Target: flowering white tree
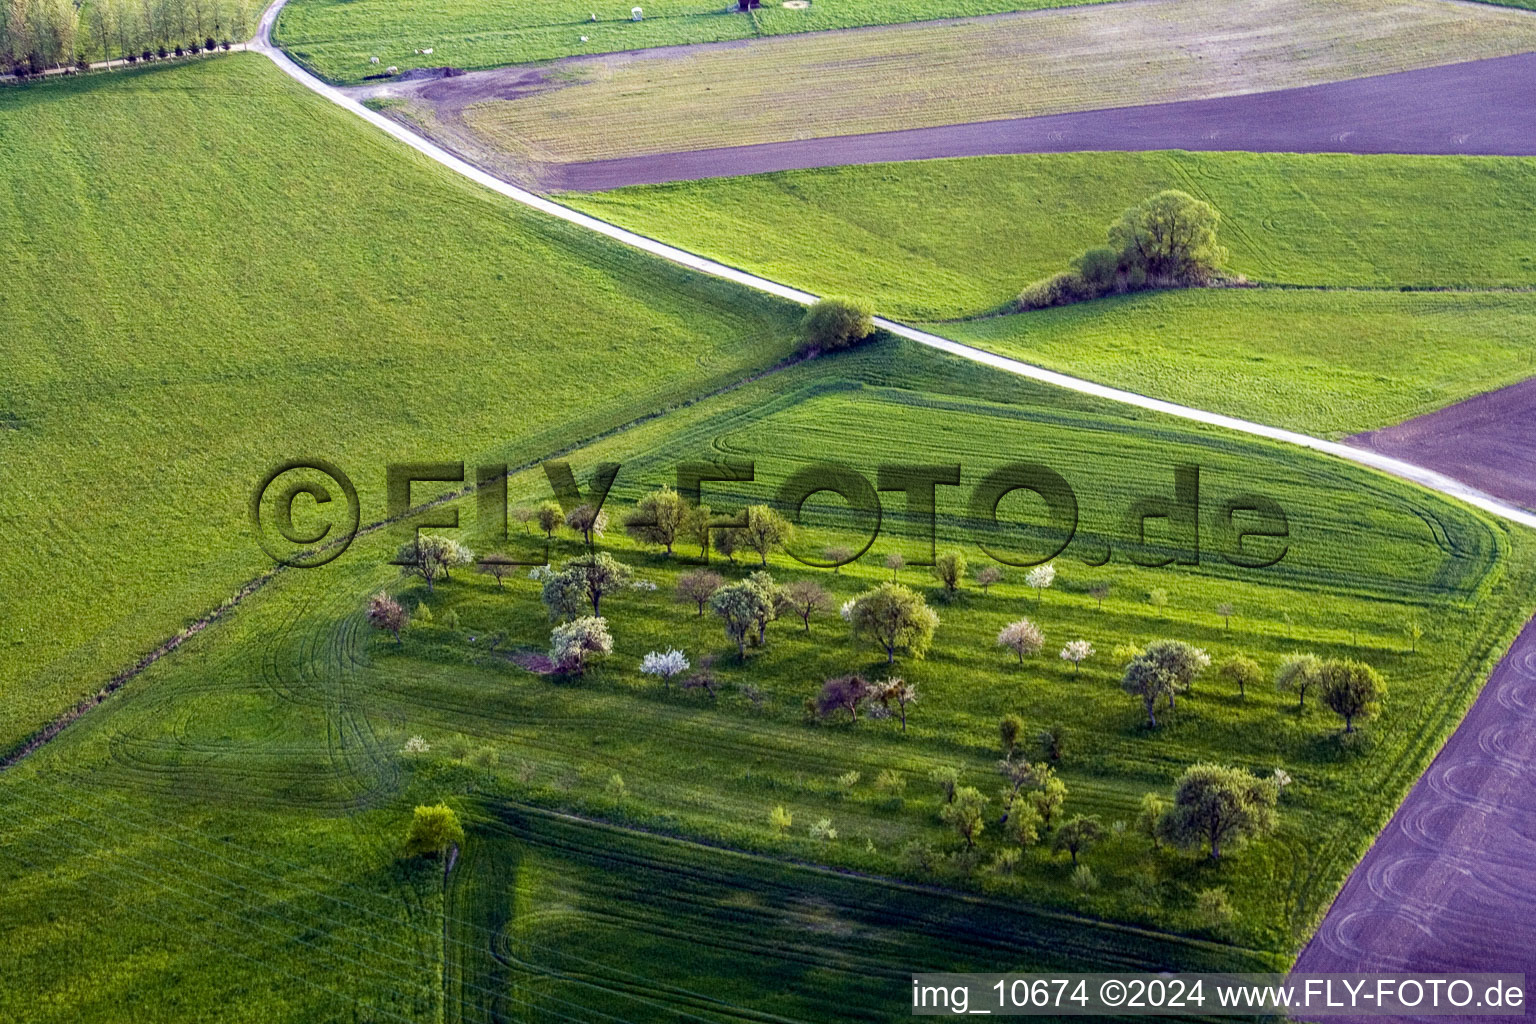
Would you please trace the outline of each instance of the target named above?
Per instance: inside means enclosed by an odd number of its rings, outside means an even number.
[[[1036,591],[1036,600],[1038,601],[1043,591],[1052,585],[1056,577],[1056,572],[1053,562],[1034,567],[1026,575],[1026,584]]]
[[[671,679],[689,669],[690,664],[682,650],[670,649],[664,652],[650,652],[643,657],[640,670],[644,674],[658,676],[664,681],[664,687],[669,688]]]
[[[1080,671],[1080,663],[1090,657],[1095,653],[1092,643],[1086,640],[1080,640],[1069,641],[1060,652],[1060,657],[1064,660],[1071,662],[1074,666],[1074,672]]]
[[[613,642],[604,618],[589,616],[558,625],[552,630],[550,656],[558,671],[582,674],[590,657],[611,654]]]
[[[997,643],[1016,652],[1021,665],[1025,655],[1038,653],[1043,646],[1044,640],[1043,632],[1038,625],[1026,618],[1007,624],[997,635]]]
[[[430,745],[424,738],[419,735],[413,735],[408,739],[404,745],[404,752],[411,755],[427,753],[430,749]]]
[[[839,613],[841,618],[846,622],[852,622],[853,610],[858,599],[855,597],[847,600],[841,605]]]

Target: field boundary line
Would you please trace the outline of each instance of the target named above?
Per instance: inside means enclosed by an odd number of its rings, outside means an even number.
[[[1517,524],[1536,529],[1536,514],[1436,471],[1385,455],[1301,433],[1150,397],[1030,364],[967,345],[878,316],[875,325],[900,338],[983,365],[1077,393],[1304,448],[1341,458],[1409,481]],[[275,0],[262,14],[256,36],[246,48],[266,56],[291,78],[425,156],[488,189],[525,206],[693,270],[806,306],[816,301],[816,295],[698,255],[581,212],[504,181],[406,127],[374,111],[305,70],[271,42],[271,28],[287,0]]]

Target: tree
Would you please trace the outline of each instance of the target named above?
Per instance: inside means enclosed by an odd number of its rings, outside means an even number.
[[[1155,641],[1147,646],[1139,657],[1150,660],[1167,672],[1169,679],[1167,698],[1169,708],[1174,707],[1176,696],[1191,689],[1196,678],[1209,666],[1210,658],[1204,650],[1181,641],[1164,639]]]
[[[1411,617],[1405,621],[1403,628],[1404,635],[1411,641],[1410,653],[1416,653],[1417,644],[1424,634],[1424,629],[1417,617]]]
[[[885,567],[891,570],[893,583],[897,578],[897,575],[906,564],[905,558],[899,553],[892,553],[887,555],[884,560]]]
[[[939,623],[939,617],[916,592],[900,584],[886,582],[876,589],[865,592],[853,600],[848,616],[855,637],[877,644],[887,655],[887,663],[891,665],[898,650],[914,658],[922,658],[927,650]]]
[[[550,657],[559,672],[579,675],[583,674],[590,659],[611,654],[613,641],[603,617],[589,616],[556,625],[552,631]]]
[[[930,572],[943,586],[946,598],[952,598],[957,592],[966,570],[967,563],[963,553],[956,549],[948,549],[937,556]]]
[[[1120,253],[1119,263],[1153,286],[1203,284],[1217,278],[1226,253],[1215,241],[1220,214],[1210,205],[1178,190],[1164,190],[1125,212],[1109,231],[1109,241]]]
[[[798,337],[802,351],[814,354],[850,347],[868,338],[874,331],[873,314],[864,304],[850,299],[827,297],[812,304],[799,325]]]
[[[1036,739],[1043,756],[1050,762],[1059,762],[1062,758],[1069,733],[1065,727],[1060,725],[1049,725],[1038,731]]]
[[[745,543],[742,531],[738,528],[725,528],[714,532],[714,542],[716,550],[727,557],[728,561],[734,564],[734,554]]]
[[[503,557],[491,556],[478,563],[479,571],[490,576],[495,579],[498,589],[502,588],[504,579],[516,570],[516,564]]]
[[[600,536],[605,533],[608,523],[608,516],[606,512],[589,503],[584,503],[573,508],[564,518],[565,525],[580,536],[589,547],[592,545],[594,536]]]
[[[745,509],[745,525],[739,530],[745,544],[760,555],[760,566],[767,566],[767,556],[775,549],[783,548],[793,536],[794,530],[793,525],[781,515],[766,505],[752,505]]]
[[[941,808],[940,817],[943,822],[953,828],[964,841],[967,850],[973,849],[977,840],[985,829],[984,814],[987,798],[974,787],[964,786],[956,788],[953,799]]]
[[[1236,685],[1240,696],[1246,698],[1246,686],[1259,684],[1263,677],[1262,670],[1254,659],[1240,655],[1229,658],[1218,670],[1218,675],[1223,679]]]
[[[802,580],[791,583],[779,589],[778,594],[780,601],[802,619],[804,630],[809,633],[809,618],[815,612],[832,607],[833,599],[830,593],[814,582]]]
[[[684,680],[681,688],[686,691],[697,689],[703,689],[712,700],[717,699],[718,679],[714,672],[714,664],[715,660],[713,655],[707,655],[700,658],[698,669]]]
[[[1045,829],[1049,829],[1056,815],[1064,803],[1067,793],[1067,787],[1055,774],[1054,769],[1042,765],[1048,772],[1037,789],[1029,793],[1029,801]]]
[[[568,611],[568,594],[572,592],[579,594],[590,604],[593,617],[601,614],[600,604],[603,597],[628,585],[633,578],[633,570],[627,565],[618,561],[605,552],[596,552],[571,559],[545,582],[546,604],[550,603],[548,597],[552,591],[560,593],[560,610]]]
[[[855,552],[847,546],[838,545],[825,548],[823,554],[832,567],[835,574],[840,574],[841,565],[849,563],[854,558]]]
[[[672,678],[688,670],[690,666],[687,658],[681,650],[670,649],[664,652],[649,651],[642,659],[640,670],[642,674],[653,675],[663,679],[664,688],[669,689]]]
[[[525,534],[531,533],[531,523],[535,520],[537,513],[535,509],[525,506],[520,506],[513,509],[511,513],[512,519],[525,526]]]
[[[393,598],[382,592],[373,596],[370,600],[367,612],[367,619],[374,628],[391,632],[397,643],[400,643],[400,633],[409,623],[409,616],[405,609]]]
[[[976,579],[985,596],[989,591],[989,586],[1002,580],[1004,576],[1003,570],[996,566],[986,566],[977,572]]]
[[[712,571],[705,569],[698,569],[686,573],[679,577],[676,586],[676,599],[680,602],[692,602],[697,605],[697,615],[702,616],[705,604],[709,599],[724,583],[723,577]]]
[[[758,609],[755,616],[756,634],[756,645],[762,646],[765,642],[766,625],[777,618],[784,603],[782,588],[777,585],[770,573],[760,570],[753,572],[749,578],[749,582],[758,588],[765,598],[763,605]]]
[[[445,804],[416,807],[406,838],[405,851],[407,856],[433,855],[443,860],[445,875],[448,867],[447,856],[450,849],[460,846],[464,841],[464,832],[455,812]]]
[[[712,511],[709,505],[701,504],[688,509],[678,531],[677,541],[688,540],[698,545],[701,559],[708,554],[711,539]]]
[[[781,835],[793,826],[793,815],[782,805],[777,805],[771,811],[769,817],[771,826]]]
[[[1025,618],[1008,624],[997,635],[997,644],[1015,652],[1022,666],[1025,655],[1032,655],[1039,652],[1043,646],[1044,641],[1043,630],[1029,619]]]
[[[709,608],[721,618],[727,634],[738,646],[738,654],[744,661],[746,640],[752,627],[759,622],[760,617],[772,611],[772,598],[750,579],[729,584],[717,590],[709,599]]]
[[[1230,617],[1232,616],[1234,609],[1232,604],[1228,602],[1220,603],[1216,608],[1216,613],[1222,617],[1224,621],[1224,630],[1230,629]]]
[[[1054,837],[1052,847],[1055,852],[1069,851],[1073,866],[1077,866],[1078,856],[1102,837],[1103,829],[1100,819],[1097,815],[1075,815],[1063,824]]]
[[[563,521],[563,513],[561,508],[556,502],[547,501],[540,504],[535,511],[534,518],[538,525],[546,534],[547,539],[552,538],[554,532]]]
[[[1053,585],[1057,573],[1052,562],[1032,568],[1026,575],[1026,584],[1035,590],[1037,604],[1043,595],[1043,591]]]
[[[1219,860],[1223,847],[1268,834],[1274,827],[1278,787],[1273,779],[1260,779],[1243,769],[1200,762],[1188,768],[1178,780],[1172,803],[1160,821],[1159,834],[1173,845],[1187,848],[1206,846],[1212,860]]]
[[[635,508],[624,517],[624,527],[629,536],[640,542],[664,546],[667,557],[671,557],[674,545],[688,521],[689,507],[680,495],[669,487],[665,486],[640,498]]]
[[[999,737],[1004,758],[1011,758],[1016,750],[1025,725],[1024,721],[1021,716],[1011,713],[1003,716],[999,722]]]
[[[1161,844],[1160,824],[1168,809],[1168,801],[1157,793],[1149,792],[1144,794],[1139,804],[1134,826],[1137,831],[1149,839],[1155,848],[1159,848]]]
[[[906,732],[909,707],[919,701],[916,685],[908,683],[898,677],[891,677],[877,684],[875,690],[877,699],[888,709],[893,702],[897,707],[902,731]]]
[[[1280,665],[1275,678],[1276,689],[1282,692],[1295,692],[1298,697],[1298,710],[1304,713],[1306,694],[1317,687],[1321,681],[1322,662],[1317,656],[1310,654],[1296,654],[1287,659]]]
[[[1160,609],[1164,607],[1168,604],[1168,594],[1165,588],[1152,588],[1148,593],[1148,603],[1152,606]]]
[[[1091,587],[1089,594],[1096,599],[1096,610],[1102,610],[1102,603],[1105,597],[1107,597],[1111,589],[1109,584],[1105,583],[1098,583]]]
[[[1127,693],[1141,699],[1150,729],[1157,727],[1155,712],[1157,701],[1164,698],[1171,699],[1173,692],[1173,679],[1164,669],[1153,661],[1139,655],[1126,666],[1122,679],[1122,689]]]
[[[1092,656],[1095,652],[1092,643],[1086,640],[1079,639],[1067,643],[1060,652],[1060,657],[1074,665],[1074,673],[1080,671],[1081,662]]]
[[[416,540],[401,547],[396,560],[405,575],[420,577],[427,585],[429,593],[433,593],[436,580],[446,577],[451,563],[459,557],[455,549],[461,547],[444,536],[421,534]]]
[[[823,719],[841,710],[849,711],[852,721],[857,722],[859,708],[874,695],[874,687],[861,675],[854,674],[827,679],[815,700],[818,713]]]
[[[1320,698],[1326,706],[1344,719],[1346,734],[1354,732],[1354,719],[1372,717],[1378,712],[1380,703],[1386,693],[1386,684],[1374,668],[1367,664],[1352,660],[1331,660],[1323,664],[1321,671]]]
[[[928,779],[939,786],[946,804],[953,801],[959,778],[959,770],[952,766],[937,766],[929,771]]]

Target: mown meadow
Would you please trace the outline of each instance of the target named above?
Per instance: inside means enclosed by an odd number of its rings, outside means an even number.
[[[630,188],[564,197],[585,211],[815,293],[857,296],[884,314],[1029,361],[1173,400],[1333,437],[1382,426],[1530,376],[1529,321],[1536,275],[1536,219],[1528,198],[1536,163],[1528,159],[1157,152],[1009,156],[833,168]],[[1027,314],[1005,315],[1022,286],[1067,266],[1081,251],[1104,244],[1106,228],[1125,208],[1166,187],[1186,191],[1218,209],[1228,268],[1260,288],[1141,294]]]
[[[742,664],[716,620],[671,597],[680,562],[610,532],[599,542],[657,588],[628,590],[604,602],[616,649],[580,678],[544,677],[520,667],[520,655],[543,650],[550,626],[534,581],[457,570],[431,592],[385,563],[399,538],[377,530],[324,569],[287,573],[4,776],[3,907],[18,965],[5,994],[39,1021],[108,1019],[128,1004],[146,1022],[218,1012],[223,1019],[706,1019],[893,1019],[904,1015],[912,968],[1284,966],[1355,861],[1462,712],[1527,611],[1533,553],[1525,533],[1387,478],[1293,450],[1069,396],[896,342],[790,367],[567,453],[582,487],[603,460],[621,464],[607,507],[617,514],[689,460],[753,459],[754,482],[706,485],[716,509],[765,498],[796,467],[830,459],[868,475],[887,462],[961,463],[962,487],[940,490],[937,539],[983,565],[962,501],[976,477],[1008,460],[1038,460],[1067,476],[1083,509],[1079,537],[1057,560],[1057,584],[1037,595],[1014,568],[985,595],[970,582],[949,602],[916,565],[900,570],[943,620],[927,658],[896,661],[852,642],[836,613],[776,621]],[[1242,698],[1208,674],[1154,732],[1119,686],[1114,646],[1164,636],[1273,665],[1293,649],[1368,660],[1390,680],[1385,712],[1345,745],[1335,717],[1261,684]],[[1062,725],[1065,814],[1100,814],[1110,835],[1083,855],[1099,885],[1084,891],[1046,841],[1003,870],[995,826],[970,859],[937,814],[942,798],[929,771],[947,765],[996,800],[999,718],[1018,713],[1031,757],[1037,728]],[[1112,826],[1200,758],[1289,773],[1276,834],[1209,865]],[[1288,553],[1273,569],[1243,570],[1222,560],[1219,531],[1207,530],[1198,567],[1135,567],[1121,516],[1135,497],[1172,493],[1172,465],[1199,464],[1206,512],[1235,491],[1270,493],[1288,512]],[[802,705],[828,674],[899,672],[920,689],[905,732],[895,720],[807,722]],[[921,529],[893,494],[882,535],[865,558],[834,573],[773,554],[769,569],[781,582],[812,577],[842,599],[887,578],[886,552],[922,553]],[[443,799],[458,807],[470,834],[445,889],[436,862],[399,857],[411,806]],[[637,671],[643,653],[671,646],[716,659],[717,695],[667,688]],[[363,619],[367,596],[382,587],[432,615],[395,640]],[[1047,647],[1021,666],[992,640],[1000,625],[1023,614],[1044,626]],[[515,520],[504,546],[479,534],[473,500],[463,500],[463,540],[524,557],[540,546]],[[817,502],[808,544],[859,543],[834,500]],[[1216,928],[1194,915],[1196,892],[1226,890],[1238,917]],[[550,497],[540,468],[511,477],[514,506]],[[1080,636],[1099,650],[1076,674],[1054,651]],[[583,548],[565,531],[550,551],[555,564]],[[714,567],[730,579],[752,568],[741,554]],[[462,456],[493,463],[510,449],[495,443]],[[1004,503],[1004,518],[1028,518],[1030,505]],[[1415,645],[1403,631],[1410,619],[1427,627]],[[769,816],[778,805],[793,816],[782,831]],[[1106,541],[1121,554],[1093,567]],[[808,834],[827,818],[836,839]]]
[[[365,516],[382,515],[383,465],[450,455],[501,440],[518,461],[542,456],[773,364],[788,353],[796,309],[661,263],[530,213],[439,169],[287,79],[262,56],[236,54],[213,61],[0,90],[0,114],[10,142],[0,160],[0,228],[9,240],[0,299],[0,460],[6,468],[0,520],[18,527],[0,560],[6,659],[0,665],[0,752],[16,744],[272,564],[248,536],[245,500],[269,467],[288,458],[329,457],[380,488]]]

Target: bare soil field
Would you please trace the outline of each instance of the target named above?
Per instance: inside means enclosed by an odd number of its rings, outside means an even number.
[[[1536,510],[1536,377],[1470,399],[1387,428],[1357,435],[1346,440],[1358,446],[1373,449],[1444,473],[1504,499]]]
[[[354,91],[457,148],[493,171],[527,181],[549,182],[560,164],[859,135],[1274,91],[1536,50],[1536,19],[1527,12],[1440,0],[1147,0],[1141,2],[571,58],[543,66],[477,72],[440,82],[387,84]]]
[[[1536,976],[1536,904],[1532,898],[1532,854],[1536,849],[1536,675],[1536,623],[1528,623],[1466,717],[1351,876],[1293,969],[1298,973],[1419,972],[1519,972]],[[1444,1022],[1488,1020],[1484,1017],[1437,1016],[1429,1019]],[[1328,1021],[1352,1021],[1356,1018],[1328,1017]]]

